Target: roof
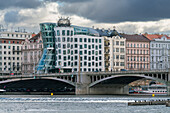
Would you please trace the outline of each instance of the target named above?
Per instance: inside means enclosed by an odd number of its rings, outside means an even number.
[[[75,34],[84,34],[92,36],[97,36],[98,38],[99,34],[95,29],[86,27],[82,27],[73,25],[71,25],[74,29]]]
[[[34,34],[34,36],[28,40],[35,40],[39,38],[37,37],[40,37],[41,32],[37,33],[39,34]]]
[[[150,40],[159,39],[160,39],[164,36],[168,38],[166,39],[170,39],[170,37],[166,36],[168,35],[164,35],[152,34],[144,34],[144,36]]]
[[[119,35],[118,36],[122,37],[115,29],[113,30],[109,30],[99,29],[95,29],[99,34],[101,36],[105,36],[110,37],[115,36]]]
[[[122,37],[126,38],[126,41],[137,42],[149,42],[149,38],[148,40],[145,36],[141,35],[132,35],[122,34],[121,33]]]
[[[36,36],[38,34],[32,34],[32,37]]]

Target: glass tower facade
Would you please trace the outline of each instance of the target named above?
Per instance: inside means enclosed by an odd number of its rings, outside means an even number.
[[[54,23],[41,23],[40,26],[40,30],[42,34],[43,44],[44,48],[43,49],[43,53],[41,58],[37,67],[37,72],[40,73],[50,73],[55,72],[55,36],[54,27],[57,25]]]

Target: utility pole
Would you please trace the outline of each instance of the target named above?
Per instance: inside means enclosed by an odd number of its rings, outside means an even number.
[[[79,53],[79,65],[78,78],[79,78],[78,83],[81,83],[80,72],[80,51]]]

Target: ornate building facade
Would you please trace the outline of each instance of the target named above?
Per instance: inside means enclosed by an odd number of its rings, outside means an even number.
[[[151,41],[150,44],[150,64],[151,68],[149,69],[153,70],[157,70],[166,69],[170,68],[170,64],[169,66],[170,60],[170,38],[168,36],[164,35],[153,35],[145,34],[146,37]]]
[[[41,57],[43,48],[43,43],[41,35],[41,33],[38,33],[38,34],[31,38],[30,39],[26,38],[24,42],[22,44],[22,73],[25,74],[35,73],[36,71],[36,66],[38,63]]]

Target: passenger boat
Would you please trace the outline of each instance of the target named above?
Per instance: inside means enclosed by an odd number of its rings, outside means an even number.
[[[0,93],[6,92],[6,90],[2,89],[0,89]]]
[[[167,86],[165,85],[157,84],[154,84],[146,86],[141,86],[142,90],[138,92],[141,94],[160,94],[163,95],[161,94],[166,95],[167,93]]]

